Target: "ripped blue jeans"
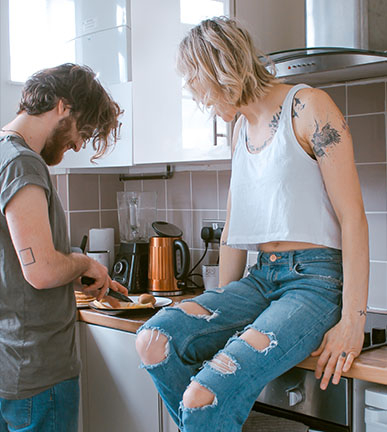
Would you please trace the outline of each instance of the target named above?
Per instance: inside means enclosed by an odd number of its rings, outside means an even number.
[[[150,329],[154,341],[161,334],[166,335],[165,358],[158,363],[142,365],[150,374],[173,419],[183,432],[240,432],[256,399],[266,384],[300,362],[319,346],[326,331],[337,323],[341,315],[342,291],[342,262],[341,251],[328,248],[318,248],[284,252],[268,253],[259,252],[256,265],[251,268],[247,277],[189,300],[201,305],[209,314],[191,315],[176,307],[167,307],[161,310],[138,330]],[[194,408],[186,408],[182,402],[182,396],[192,379],[213,393],[214,397],[211,404]],[[268,346],[260,351],[239,336],[250,327],[268,336]]]

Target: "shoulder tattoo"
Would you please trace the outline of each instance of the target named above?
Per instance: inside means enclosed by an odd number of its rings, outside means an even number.
[[[341,141],[341,136],[337,130],[331,126],[329,122],[328,122],[320,129],[318,122],[315,119],[315,130],[312,137],[311,141],[313,145],[313,150],[316,156],[321,158],[327,155],[327,150],[337,144]]]
[[[295,97],[294,98],[292,108],[292,118],[299,117],[298,113],[304,109],[305,108],[305,104],[301,103],[301,101],[299,98]]]
[[[36,263],[35,258],[33,253],[32,248],[28,247],[30,248],[26,248],[19,251],[20,260],[23,266],[27,266]]]

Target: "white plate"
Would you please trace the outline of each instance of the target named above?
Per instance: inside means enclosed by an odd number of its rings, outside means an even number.
[[[166,306],[171,304],[172,303],[172,299],[165,297],[155,297],[156,301],[155,305],[155,308],[158,308]],[[134,303],[138,303],[138,298],[141,296],[128,296]]]
[[[130,314],[139,313],[147,313],[152,312],[159,309],[172,303],[172,299],[164,297],[155,297],[156,301],[154,308],[138,308],[134,309],[128,308],[114,308],[110,307],[102,308],[97,305],[99,304],[94,301],[90,302],[89,306],[94,309],[107,314],[114,315],[126,313]],[[134,303],[138,303],[139,296],[128,296]]]

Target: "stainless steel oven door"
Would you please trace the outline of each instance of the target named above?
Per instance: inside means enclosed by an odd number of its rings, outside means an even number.
[[[257,400],[254,410],[298,421],[310,426],[310,430],[323,431],[351,431],[352,403],[352,380],[347,378],[342,378],[338,385],[329,384],[328,388],[324,391],[319,388],[320,381],[315,378],[313,372],[299,368],[294,368],[281,376],[269,383],[263,390]]]

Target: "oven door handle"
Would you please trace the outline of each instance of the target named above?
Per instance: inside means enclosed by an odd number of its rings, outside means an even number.
[[[293,407],[300,403],[304,402],[304,395],[302,391],[299,387],[296,386],[286,390],[286,395],[287,393],[288,399],[289,407]]]

